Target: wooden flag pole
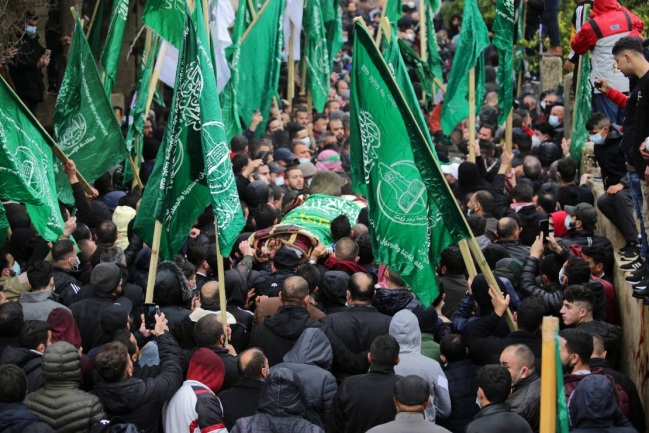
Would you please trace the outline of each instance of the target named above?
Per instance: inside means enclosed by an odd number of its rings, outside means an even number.
[[[244,44],[243,43],[248,35],[263,13],[272,0],[267,0],[254,17],[253,19],[246,29],[240,40],[240,44]]]
[[[420,56],[423,62],[426,62],[428,54],[427,49],[427,40],[428,36],[426,32],[426,2],[422,0],[419,4],[419,34],[420,52]],[[435,92],[435,83],[433,83],[431,90],[431,94],[434,98]],[[426,91],[427,90],[423,89],[422,99],[425,101],[426,99]]]
[[[477,272],[468,244],[466,240],[462,240],[458,242],[458,243],[465,265],[467,269],[468,273],[470,279],[474,279],[477,274]]]
[[[291,106],[293,105],[293,100],[295,96],[295,65],[293,45],[294,45],[294,23],[290,20],[290,29],[288,53],[288,80],[287,97]]]
[[[513,107],[510,111],[508,116],[506,120],[505,137],[505,147],[508,152],[512,153],[513,139]]]
[[[253,0],[247,0],[247,2],[250,14],[253,19],[254,20],[258,14],[255,10],[254,7]]]
[[[152,303],[153,301],[154,289],[157,271],[162,230],[162,222],[156,219],[154,227],[153,241],[151,247],[151,255],[147,283],[145,299],[145,303]]]
[[[104,0],[96,0],[93,10],[93,11],[86,34],[86,39],[88,38],[92,30],[93,26],[94,26],[100,3],[104,2],[102,1]],[[103,83],[103,78],[102,81]]]
[[[221,321],[224,331],[225,344],[227,347],[228,341],[227,333],[225,330],[228,325],[227,320],[227,310],[226,312],[227,302],[225,290],[224,267],[224,260],[221,252],[219,240],[219,233],[218,222],[216,219],[215,222],[216,248],[217,256],[217,273],[219,288],[219,302],[221,314]]]
[[[469,161],[475,163],[476,159],[474,144],[476,140],[476,119],[475,104],[476,98],[475,89],[476,85],[475,72],[475,68],[471,68],[469,72],[469,142],[468,146],[469,150]]]
[[[467,239],[469,247],[488,283],[490,285],[497,288],[498,286],[494,276],[485,259],[474,236],[473,235],[465,217],[456,200],[452,200],[455,205],[465,227],[466,232],[470,234],[470,238]],[[517,326],[513,319],[511,312],[508,307],[505,317],[510,330],[516,330]],[[406,100],[397,83],[395,81],[395,85],[403,103],[413,119],[415,118],[411,108],[406,102]],[[436,170],[441,173],[441,169],[433,152],[430,145],[426,146],[434,162]],[[414,122],[416,130],[421,140],[426,141],[425,136],[418,123]],[[454,196],[448,183],[444,181],[445,193],[450,197]],[[381,54],[381,58],[387,68],[387,64]],[[366,28],[362,21],[359,22]]]
[[[306,56],[302,55],[304,56],[301,56],[301,78],[300,95],[305,95],[306,93],[306,87],[307,71]],[[291,102],[291,106],[293,109],[293,105]]]
[[[539,433],[555,433],[557,426],[557,392],[563,392],[563,390],[557,390],[557,383],[556,378],[559,373],[556,362],[556,335],[559,324],[558,318],[554,317],[544,317],[542,324],[542,345],[541,378],[540,425]]]

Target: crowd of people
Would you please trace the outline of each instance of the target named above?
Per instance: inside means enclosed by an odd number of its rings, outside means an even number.
[[[592,18],[577,28],[568,62],[592,50],[594,92],[593,113],[586,126],[600,173],[582,173],[570,153],[563,89],[517,95],[513,117],[513,150],[504,146],[504,127],[498,125],[498,84],[490,73],[476,128],[477,141],[469,142],[469,121],[462,121],[447,138],[440,129],[443,99],[423,108],[444,175],[498,283],[491,287],[482,273],[470,278],[459,245],[446,247],[436,268],[439,294],[430,305],[422,305],[401,275],[373,258],[373,232],[364,198],[354,194],[354,179],[350,179],[350,76],[354,17],[378,24],[382,9],[369,1],[341,1],[345,45],[335,57],[329,99],[322,113],[311,110],[305,97],[277,101],[267,119],[257,112],[242,133],[230,141],[230,157],[246,224],[229,257],[219,263],[212,210],[208,207],[194,224],[176,258],[158,263],[153,291],[157,314],[146,318],[144,304],[152,250],[132,229],[143,191],[123,182],[123,167],[117,167],[94,182],[94,195],[85,195],[72,160],[63,167],[74,192],[74,209],[60,204],[65,233],[55,242],[47,242],[35,231],[23,204],[3,202],[12,231],[0,253],[0,432],[310,432],[353,433],[412,432],[538,432],[540,423],[541,325],[544,315],[560,318],[560,355],[570,428],[576,432],[646,432],[644,409],[636,385],[623,372],[622,330],[623,320],[616,294],[630,287],[614,287],[613,274],[619,265],[639,302],[649,305],[649,254],[644,215],[648,206],[649,64],[641,35],[644,23],[614,0],[594,0]],[[24,43],[8,55],[9,77],[28,108],[36,110],[45,89],[41,72],[51,61],[38,42],[36,14],[26,14]],[[299,227],[282,225],[283,217],[315,194],[354,201],[364,207],[355,221],[343,214],[325,222],[326,243]],[[158,155],[169,110],[157,107],[145,122],[140,178],[146,185]],[[463,17],[455,15],[446,23],[437,14],[438,40],[446,75],[451,67]],[[404,2],[398,33],[407,44],[418,46],[418,14],[415,2]],[[528,30],[556,14],[558,1],[529,1]],[[616,227],[625,243],[616,251],[610,239],[596,235],[600,214]],[[257,233],[272,239],[270,232],[293,235],[265,244],[271,255],[260,261]],[[549,55],[562,55],[556,27],[550,25]],[[486,55],[488,72],[497,69],[497,56]],[[114,113],[125,128],[128,117],[121,106]],[[420,97],[424,91],[413,72],[413,86]],[[309,247],[294,240],[302,235],[314,242]],[[507,310],[513,312],[514,331],[507,325]],[[217,281],[219,265],[225,266],[224,281]],[[58,80],[48,80],[50,91],[56,92]],[[467,160],[472,147],[476,161]]]

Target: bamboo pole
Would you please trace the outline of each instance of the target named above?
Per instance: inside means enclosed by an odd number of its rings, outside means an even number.
[[[505,147],[508,152],[512,153],[513,139],[513,107],[510,111],[506,120],[505,137]]]
[[[468,273],[470,279],[474,279],[477,274],[477,271],[473,260],[471,254],[468,244],[466,240],[462,240],[458,242],[458,243],[465,265],[467,269]]]
[[[86,34],[86,38],[88,38],[92,30],[92,29],[95,24],[96,17],[98,12],[99,6],[103,1],[104,0],[96,0],[93,10],[93,11]]]
[[[488,283],[494,287],[499,287],[491,270],[488,265],[470,228],[463,213],[456,200],[452,200],[456,207],[457,212],[461,216],[461,220],[464,225],[466,232],[471,235],[467,240],[469,247]],[[402,104],[414,119],[412,108],[407,104],[406,100],[397,83],[395,82]],[[517,326],[513,319],[511,312],[508,307],[505,317],[510,330],[516,330]],[[431,146],[427,145],[426,147],[435,165],[435,169],[441,173],[441,169],[432,151]],[[421,140],[426,141],[425,136],[418,123],[414,121],[414,125],[416,129],[415,133],[418,134]],[[451,197],[455,196],[447,182],[443,182],[444,193]],[[388,67],[382,55],[381,58],[386,68]],[[363,22],[359,21],[360,25],[366,28]]]
[[[476,119],[475,102],[476,98],[475,89],[476,85],[475,72],[475,68],[471,68],[469,72],[469,143],[468,147],[469,149],[469,161],[475,163],[476,159],[475,151],[474,146],[476,139]]]
[[[160,245],[162,230],[162,222],[157,220],[155,221],[153,239],[151,247],[151,256],[145,298],[145,303],[152,303],[153,301],[154,289],[157,272]]]
[[[557,385],[556,378],[559,373],[556,362],[556,336],[559,324],[558,318],[554,317],[544,317],[542,324],[542,346],[541,377],[540,426],[539,433],[555,433],[557,420],[557,392],[563,392],[563,390],[557,390]]]
[[[294,23],[290,20],[290,31],[288,53],[288,80],[287,97],[291,106],[293,105],[293,100],[295,96],[295,65],[293,45],[294,45]]]
[[[306,56],[303,55],[301,59],[301,80],[300,95],[305,95],[306,93],[306,85],[307,73]],[[291,106],[293,109],[293,105],[291,101]]]
[[[247,2],[250,14],[253,19],[254,20],[258,14],[255,10],[253,2],[253,0],[247,0]],[[240,0],[242,1],[244,0]]]
[[[227,333],[225,330],[228,325],[227,322],[227,310],[226,312],[227,303],[225,291],[224,266],[224,262],[220,247],[218,221],[215,220],[216,247],[217,257],[217,273],[219,288],[219,302],[221,314],[221,322],[224,329],[224,333],[225,345],[227,346],[228,342]],[[216,214],[214,218],[217,218]]]
[[[426,2],[422,0],[419,4],[419,32],[420,54],[422,61],[426,62],[428,53],[427,46],[427,40],[428,36],[426,32]],[[434,98],[435,92],[435,83],[433,83],[431,91],[431,94]],[[425,102],[426,98],[426,89],[423,90],[422,98]]]
[[[246,29],[240,40],[240,44],[244,44],[243,43],[252,29],[253,29],[258,20],[272,0],[267,0],[264,4],[259,10],[249,25]]]

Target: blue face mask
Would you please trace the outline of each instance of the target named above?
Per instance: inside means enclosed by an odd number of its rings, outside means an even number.
[[[32,26],[29,25],[25,26],[25,32],[28,36],[32,36],[36,34],[37,32],[37,28],[36,26]]]
[[[283,186],[285,182],[283,177],[279,176],[275,179],[275,185],[278,186]]]
[[[563,267],[562,267],[559,272],[558,276],[560,285],[562,286],[564,285],[563,281],[564,273]]]
[[[600,145],[604,143],[605,141],[605,136],[602,135],[602,131],[601,131],[597,134],[589,135],[589,140],[595,145]]]
[[[568,231],[572,228],[570,224],[571,222],[571,215],[566,215],[566,217],[564,221],[564,225],[565,227]]]
[[[560,123],[558,116],[554,115],[550,115],[548,121],[549,124],[553,127],[557,127]]]
[[[21,267],[19,263],[16,261],[14,261],[13,267],[13,271],[14,271],[16,275],[20,275],[21,271]]]

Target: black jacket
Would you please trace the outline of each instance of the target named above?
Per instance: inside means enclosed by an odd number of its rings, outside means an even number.
[[[33,392],[43,387],[44,383],[42,372],[42,354],[26,348],[20,347],[7,347],[3,352],[0,361],[0,365],[11,364],[18,366],[24,371],[27,378],[27,388],[28,392]]]
[[[475,402],[478,387],[477,382],[477,376],[478,366],[469,359],[465,359],[448,363],[444,371],[448,381],[449,393],[451,400],[451,413],[447,419],[435,419],[437,424],[453,432],[464,432],[466,426],[477,413],[479,411],[479,407]]]
[[[54,430],[47,424],[41,421],[39,417],[34,413],[29,411],[23,403],[0,403],[0,433],[54,433]]]
[[[254,329],[250,343],[250,347],[259,347],[267,357],[270,367],[282,361],[285,354],[292,348],[304,329],[312,327],[323,329],[325,328],[323,324],[313,320],[306,309],[298,306],[281,306],[276,313],[276,314],[267,318]]]
[[[230,354],[227,349],[219,348],[210,348],[214,353],[220,357],[223,362],[225,369],[225,375],[223,384],[221,388],[223,390],[228,389],[232,386],[239,381],[239,375],[237,363],[239,358]]]
[[[342,382],[335,396],[332,408],[329,432],[334,433],[346,433],[365,432],[375,426],[395,420],[396,410],[393,402],[394,384],[402,377],[395,374],[393,367],[372,365],[368,373],[349,377]]]
[[[160,416],[164,405],[182,385],[183,379],[183,371],[179,354],[181,349],[170,334],[166,333],[157,338],[162,372],[158,377],[141,380],[133,377],[113,383],[102,382],[96,386],[94,392],[99,398],[108,416],[113,417],[118,416],[125,422],[135,424],[146,433],[156,433],[161,431],[161,420]]]
[[[470,327],[464,329],[472,331],[463,333],[466,339],[467,338],[470,356],[478,365],[499,364],[500,355],[507,346],[514,344],[524,344],[530,348],[536,357],[537,371],[540,371],[541,351],[541,338],[533,333],[520,330],[511,332],[504,339],[493,335],[494,331],[501,321],[505,320],[493,312],[485,316],[479,317]]]
[[[98,326],[98,320],[101,316],[102,310],[114,302],[116,298],[111,294],[95,291],[92,297],[76,302],[69,307],[74,317],[79,329],[81,337],[83,349],[86,354],[90,350],[107,342],[107,338],[101,326]]]
[[[540,287],[536,285],[536,277],[539,272],[539,259],[529,256],[524,262],[519,282],[519,292],[523,298],[532,297],[537,297],[542,301],[545,307],[545,314],[560,317],[560,311],[562,307],[563,297],[563,291],[560,285],[554,284],[549,287]]]
[[[508,403],[492,404],[482,408],[474,418],[472,422],[467,425],[466,433],[501,433],[505,430],[518,433],[532,433],[532,429],[524,419],[511,411]]]
[[[377,336],[388,334],[391,317],[381,313],[372,306],[352,306],[346,311],[340,312],[325,316],[321,321],[327,326],[327,330],[337,336],[350,352],[357,354],[361,353],[365,355],[365,360],[371,344]],[[336,371],[350,374],[360,374],[366,372],[369,367],[369,363],[367,362],[361,367],[356,369],[351,365],[336,365]]]
[[[79,292],[83,284],[72,275],[72,271],[57,267],[53,267],[52,275],[54,279],[55,288],[54,291],[59,297],[59,302],[68,307],[75,302],[79,300],[78,297]]]
[[[262,379],[256,379],[242,378],[230,388],[222,391],[218,395],[223,407],[224,416],[224,420],[227,430],[231,431],[235,423],[238,419],[254,415],[259,405],[260,395],[263,383]]]
[[[535,206],[531,204],[512,209],[510,206],[512,199],[505,190],[505,174],[499,174],[495,176],[493,183],[494,209],[494,215],[499,219],[505,217],[511,217],[516,220],[522,229],[519,238],[522,244],[527,246],[531,246],[539,232],[539,224],[540,216]],[[512,254],[512,257],[517,258],[522,261],[525,258],[520,258]]]
[[[294,275],[291,270],[279,270],[273,273],[260,272],[252,282],[252,286],[255,290],[255,293],[260,296],[264,295],[271,297],[279,296],[279,292],[280,292],[286,279]]]
[[[610,130],[603,143],[599,145],[594,145],[594,155],[600,168],[605,191],[609,187],[619,183],[627,176],[626,163],[626,159],[620,147],[623,135],[616,125],[611,123]]]
[[[540,425],[540,377],[535,371],[533,374],[517,382],[512,388],[512,393],[507,401],[510,406],[512,411],[518,414],[526,420],[534,432],[538,432]]]
[[[610,324],[601,320],[593,320],[589,322],[583,322],[576,325],[577,329],[582,330],[590,334],[597,334],[602,338],[608,355],[607,360],[614,368],[617,367],[622,349],[622,328],[619,326]]]
[[[324,433],[323,429],[306,420],[308,411],[304,389],[294,372],[283,367],[271,374],[262,387],[257,414],[249,417],[238,419],[230,433]]]
[[[45,91],[42,72],[36,65],[46,50],[40,43],[37,35],[31,37],[24,34],[19,40],[18,53],[9,65],[9,69],[12,80],[16,88],[17,95],[24,101],[38,102],[43,101],[44,89]]]

